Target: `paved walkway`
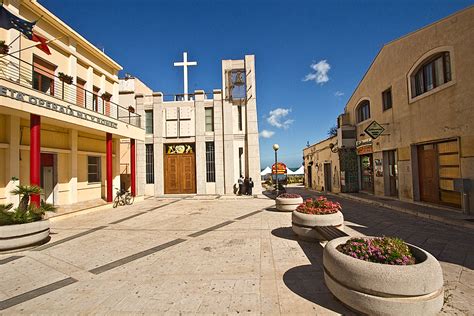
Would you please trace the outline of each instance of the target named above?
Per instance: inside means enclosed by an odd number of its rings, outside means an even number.
[[[57,217],[52,220],[52,238],[49,243],[31,250],[0,255],[0,313],[5,314],[143,313],[156,314],[260,314],[273,315],[286,314],[316,315],[352,314],[335,300],[324,285],[322,266],[322,249],[320,245],[296,240],[291,230],[291,214],[272,211],[273,201],[265,198],[228,200],[198,199],[151,199],[134,205],[65,217]],[[342,200],[348,227],[352,234],[397,234],[411,242],[422,246],[438,257],[442,262],[448,289],[446,313],[473,314],[474,272],[474,233],[455,229],[449,226],[349,200]],[[300,189],[291,189],[307,195],[314,194]]]

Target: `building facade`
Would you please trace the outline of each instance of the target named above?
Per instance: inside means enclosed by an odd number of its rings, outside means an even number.
[[[137,113],[141,115],[146,131],[145,142],[138,145],[137,186],[139,194],[152,194],[158,196],[169,194],[214,194],[219,195],[236,193],[238,176],[253,178],[255,184],[253,194],[261,194],[260,167],[255,80],[255,62],[253,54],[241,60],[222,60],[222,89],[216,89],[210,94],[198,89],[195,93],[168,97],[160,92],[149,94],[136,94]]]
[[[378,54],[350,98],[343,113],[338,119],[338,150],[352,150],[356,153],[359,173],[358,186],[360,190],[371,194],[395,197],[405,200],[428,202],[453,207],[468,213],[474,211],[474,200],[469,204],[469,197],[473,197],[474,161],[474,106],[472,101],[474,97],[474,53],[474,7],[466,9],[385,45]]]
[[[144,140],[144,131],[140,126],[141,121],[139,115],[119,106],[119,83],[117,75],[122,67],[90,43],[35,0],[20,1],[4,1],[4,7],[13,14],[28,21],[38,21],[32,31],[48,40],[50,55],[34,46],[36,42],[31,41],[14,29],[0,29],[0,36],[10,47],[7,55],[0,55],[0,203],[18,203],[18,199],[9,193],[18,185],[39,185],[43,190],[42,196],[33,197],[33,203],[39,203],[39,198],[59,206],[100,199],[112,200],[115,188],[120,188],[120,139],[127,138]]]

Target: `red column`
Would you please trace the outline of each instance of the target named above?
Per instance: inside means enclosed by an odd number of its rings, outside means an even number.
[[[130,151],[131,171],[131,175],[130,179],[131,183],[131,192],[132,196],[136,196],[136,154],[135,143],[135,139],[131,139],[130,142]]]
[[[112,162],[113,164],[112,153],[113,144],[112,139],[112,134],[108,133],[106,135],[106,174],[107,192],[106,199],[107,197],[107,202],[112,202],[113,198],[112,181]]]
[[[41,118],[37,115],[31,114],[30,117],[30,185],[40,186],[40,167],[41,163],[40,144],[40,140]],[[40,195],[31,195],[31,203],[39,207],[40,205]]]

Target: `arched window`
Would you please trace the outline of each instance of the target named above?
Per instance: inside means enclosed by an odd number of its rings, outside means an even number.
[[[370,101],[368,100],[364,100],[360,102],[357,108],[356,114],[357,118],[357,123],[364,121],[370,118]]]
[[[411,77],[411,87],[412,97],[418,96],[450,81],[451,81],[451,71],[450,52],[441,52],[430,57],[418,67]]]

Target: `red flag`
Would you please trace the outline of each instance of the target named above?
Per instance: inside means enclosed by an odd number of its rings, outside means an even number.
[[[44,52],[48,55],[51,55],[51,53],[47,44],[47,42],[46,38],[40,36],[35,33],[33,33],[32,36],[32,40],[36,42],[41,42],[35,46]]]

